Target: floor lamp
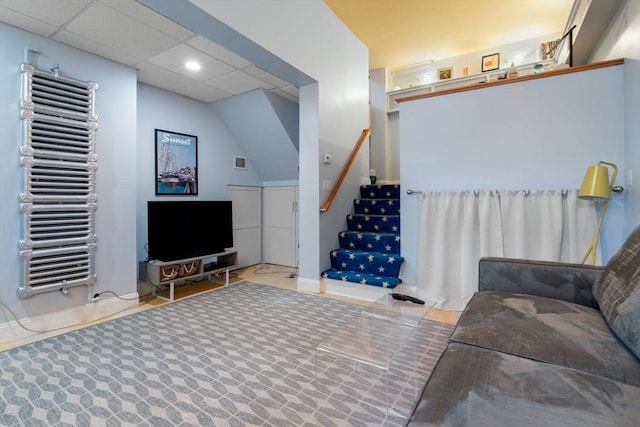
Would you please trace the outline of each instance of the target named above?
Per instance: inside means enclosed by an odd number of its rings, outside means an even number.
[[[578,194],[578,198],[586,200],[599,201],[603,202],[601,211],[591,243],[581,261],[583,264],[591,255],[591,264],[595,266],[597,247],[599,240],[600,230],[605,216],[612,191],[617,192],[623,192],[622,187],[614,186],[618,171],[617,165],[609,162],[600,161],[596,166],[589,166]],[[609,179],[609,170],[609,166],[613,171],[610,181]]]

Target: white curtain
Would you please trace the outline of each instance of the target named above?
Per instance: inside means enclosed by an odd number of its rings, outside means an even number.
[[[418,270],[418,285],[419,295],[430,301],[436,302],[436,307],[456,310],[462,309],[472,294],[471,288],[477,285],[477,260],[483,256],[502,256],[502,239],[499,210],[499,198],[495,192],[486,191],[477,196],[472,192],[453,192],[449,193],[429,192],[423,194],[420,223]]]
[[[524,191],[502,191],[500,195],[501,216],[502,220],[504,253],[513,258],[523,258],[554,261],[560,259],[560,253],[562,242],[563,216],[561,192],[555,191],[541,191],[529,194]]]
[[[421,207],[418,257],[418,289],[421,296],[436,303],[437,308],[451,310],[461,310],[477,289],[478,261],[481,257],[494,256],[569,262],[578,262],[589,245],[596,222],[596,213],[594,204],[577,199],[577,191],[571,190],[564,194],[560,191],[540,191],[531,193],[524,191],[439,192],[424,192]]]

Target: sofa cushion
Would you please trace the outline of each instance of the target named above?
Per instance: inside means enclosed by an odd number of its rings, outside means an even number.
[[[640,388],[627,385],[587,373],[462,344],[451,343],[442,355],[427,383],[409,421],[409,426],[511,426],[635,426],[640,418]]]
[[[594,296],[609,326],[624,343],[640,358],[640,227],[637,227],[631,234],[621,248],[608,262],[599,280],[594,286]]]
[[[568,301],[591,307],[597,308],[598,304],[592,294],[594,285],[599,279],[604,267],[576,264],[531,260],[487,257],[479,260],[479,277],[478,286],[480,291],[502,291],[536,295]]]
[[[640,362],[633,355],[615,336],[608,327],[600,312],[592,308],[561,300],[530,295],[500,292],[485,291],[476,293],[468,304],[450,338],[451,341],[469,344],[535,360],[580,370],[629,384],[640,386]]]

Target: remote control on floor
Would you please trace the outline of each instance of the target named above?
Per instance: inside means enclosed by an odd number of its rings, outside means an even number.
[[[425,301],[418,298],[403,294],[397,293],[392,293],[391,295],[393,299],[404,301],[409,301],[417,304],[424,305]]]

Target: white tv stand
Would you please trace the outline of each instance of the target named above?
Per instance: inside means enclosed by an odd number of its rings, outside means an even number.
[[[212,274],[225,272],[225,285],[229,285],[229,273],[230,269],[237,268],[238,262],[237,251],[234,249],[229,249],[224,252],[189,258],[170,261],[163,261],[153,260],[146,263],[146,277],[149,282],[156,287],[169,285],[169,299],[157,294],[157,287],[154,293],[156,297],[172,301],[176,300],[174,291],[176,282],[184,282],[188,280],[197,280],[206,276],[210,279]]]

